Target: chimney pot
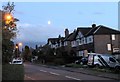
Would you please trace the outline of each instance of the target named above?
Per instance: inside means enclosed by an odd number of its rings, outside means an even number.
[[[96,24],[92,24],[92,28],[95,28],[96,26]]]

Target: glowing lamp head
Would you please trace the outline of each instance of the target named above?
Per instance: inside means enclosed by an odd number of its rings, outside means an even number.
[[[5,20],[5,24],[9,24],[11,22],[7,20],[6,22]]]
[[[22,43],[17,44],[20,46],[22,46]]]
[[[18,49],[18,44],[16,44],[15,48]]]
[[[5,16],[5,20],[11,20],[12,18],[13,17],[9,14],[6,14]]]
[[[16,49],[18,49],[18,46],[16,46]]]

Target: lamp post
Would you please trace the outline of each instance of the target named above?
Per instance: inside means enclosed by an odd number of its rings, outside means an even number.
[[[18,44],[20,51],[20,57],[22,54],[22,46],[23,44],[21,42],[19,43]]]
[[[16,51],[16,58],[18,58],[18,53],[19,47],[17,43],[15,47]]]
[[[22,49],[22,43],[21,42],[15,45],[17,46],[15,46],[16,52],[16,57],[19,57],[19,52],[20,46]]]
[[[22,42],[18,43],[19,47],[21,46],[22,49],[22,43],[20,43]]]

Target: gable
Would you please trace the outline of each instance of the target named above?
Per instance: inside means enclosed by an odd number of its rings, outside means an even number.
[[[77,34],[76,39],[78,39],[84,37],[83,34],[79,31]]]

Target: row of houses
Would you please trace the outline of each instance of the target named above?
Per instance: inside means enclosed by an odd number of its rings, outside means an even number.
[[[70,34],[68,29],[65,29],[65,37],[61,37],[60,34],[58,38],[50,38],[48,39],[48,43],[47,43],[50,47],[54,49],[61,48],[61,47],[65,49],[66,51],[70,52],[71,50],[74,51],[77,56],[87,56],[87,53],[96,53],[107,54],[111,54],[116,52],[120,52],[120,31],[101,25],[96,26],[96,24],[92,24],[92,26],[90,27],[76,27],[78,28],[71,33]]]

